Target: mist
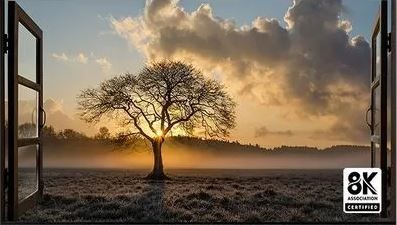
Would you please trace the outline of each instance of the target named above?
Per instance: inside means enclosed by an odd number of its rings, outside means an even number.
[[[338,147],[320,150],[306,149],[308,150],[290,149],[286,146],[271,150],[253,146],[241,145],[232,143],[224,145],[220,144],[216,146],[194,145],[183,143],[178,143],[173,141],[169,143],[166,142],[162,150],[165,169],[335,169],[347,167],[358,167],[370,165],[370,151],[365,147],[353,147],[355,146]],[[44,167],[49,168],[102,168],[109,169],[113,168],[132,169],[151,169],[153,165],[153,156],[149,146],[129,147],[120,147],[95,143],[68,143],[62,144],[48,143],[44,145]],[[30,160],[23,157],[22,156],[21,165]]]

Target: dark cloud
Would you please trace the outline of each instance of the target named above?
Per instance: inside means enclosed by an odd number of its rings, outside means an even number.
[[[276,19],[259,17],[250,24],[239,28],[233,21],[216,17],[210,5],[204,3],[194,12],[187,12],[178,5],[177,1],[167,0],[147,0],[144,16],[137,18],[112,19],[112,26],[118,34],[142,51],[149,60],[164,58],[175,58],[192,62],[203,69],[212,70],[220,69],[229,81],[239,89],[238,93],[254,96],[263,104],[289,107],[302,115],[311,116],[335,116],[335,123],[326,131],[342,140],[361,142],[367,141],[368,132],[363,118],[368,101],[370,46],[362,36],[351,37],[349,33],[353,27],[349,21],[341,19],[340,15],[345,9],[341,0],[295,0],[284,16],[288,27],[282,27]]]
[[[276,131],[272,131],[267,128],[268,127],[263,126],[261,127],[256,129],[255,132],[255,137],[257,138],[261,137],[265,137],[273,135],[280,136],[290,136],[295,135],[293,134],[295,133],[290,130]]]
[[[290,70],[286,72],[286,81],[284,86],[287,93],[291,96],[295,96],[300,99],[302,103],[310,112],[318,114],[338,113],[334,111],[344,111],[339,108],[335,109],[334,105],[339,105],[341,101],[351,98],[350,100],[362,100],[367,91],[369,80],[369,72],[370,46],[361,36],[350,38],[344,26],[340,26],[341,22],[339,15],[343,8],[342,0],[305,0],[303,1],[295,1],[294,6],[289,9],[285,18],[289,26],[289,33],[294,43],[291,52],[291,57],[288,63]],[[336,88],[344,85],[349,87],[341,90]]]

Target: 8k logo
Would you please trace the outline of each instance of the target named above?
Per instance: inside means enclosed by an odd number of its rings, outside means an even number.
[[[343,205],[345,213],[379,213],[381,210],[381,170],[378,168],[345,168],[343,174],[343,190],[344,194]]]

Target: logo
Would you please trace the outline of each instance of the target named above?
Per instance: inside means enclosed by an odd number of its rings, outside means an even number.
[[[381,195],[382,197],[381,188],[381,170],[378,168],[345,168],[343,172],[343,207],[345,213],[380,213],[381,209]]]

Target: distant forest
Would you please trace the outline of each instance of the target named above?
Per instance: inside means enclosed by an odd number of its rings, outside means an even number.
[[[313,152],[322,151],[330,152],[347,151],[369,151],[369,146],[351,145],[336,145],[325,148],[321,148],[305,146],[283,146],[271,148],[265,148],[257,144],[242,144],[237,141],[233,141],[217,139],[208,139],[200,137],[184,136],[171,136],[166,138],[169,145],[179,145],[197,147],[208,149],[223,151],[234,151],[250,153],[269,152],[275,153],[278,152],[287,152],[296,153],[303,152],[307,153],[309,151]],[[44,143],[55,144],[70,143],[99,144],[112,146],[116,148],[128,148],[128,149],[147,146],[146,140],[136,136],[132,136],[122,133],[111,135],[108,128],[104,127],[101,127],[96,135],[90,137],[80,132],[70,129],[65,129],[58,132],[55,131],[54,127],[50,126],[45,126],[43,129],[43,135]]]

